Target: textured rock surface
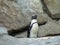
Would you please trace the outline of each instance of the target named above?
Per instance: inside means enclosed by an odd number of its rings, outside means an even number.
[[[60,5],[59,7],[60,3],[60,0],[44,0],[48,8],[51,13],[53,18],[60,18]]]
[[[1,39],[3,35],[8,35],[7,28],[4,27],[0,27],[0,37]]]
[[[13,37],[20,38],[27,38],[27,31],[24,32],[16,35]]]
[[[0,37],[0,45],[60,45],[60,36],[50,37],[37,38],[19,38],[21,39],[15,38],[7,35],[3,35],[5,36]]]
[[[13,1],[8,0],[10,1],[6,0],[3,0],[5,1],[1,0],[0,3],[0,26],[4,26],[8,28],[9,29],[16,29],[21,28],[26,26],[30,23],[31,17],[33,14],[37,14],[38,16],[39,21],[38,19],[39,24],[40,23],[43,23],[47,21],[47,20],[42,14],[43,12],[41,2],[39,0],[35,1],[37,0],[16,0],[15,2]],[[40,20],[41,20],[41,21],[40,22]]]
[[[0,21],[1,25],[2,25],[8,28],[9,29],[11,29],[16,28],[14,29],[24,26],[25,26],[26,22],[23,16],[23,14],[22,16],[20,11],[21,9],[20,8],[16,3],[7,1],[3,1],[1,0],[0,9]],[[6,4],[6,2],[7,2],[7,3]],[[21,21],[21,19],[22,19],[22,20]],[[20,26],[20,25],[21,25],[22,26]]]
[[[40,26],[38,33],[38,37],[44,36],[52,34],[60,34],[60,26],[57,22],[53,21],[55,22],[51,21],[53,22],[48,22],[48,23],[42,26]]]

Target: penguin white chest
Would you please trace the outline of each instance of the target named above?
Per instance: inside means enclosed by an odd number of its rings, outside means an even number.
[[[33,38],[37,37],[38,29],[38,24],[36,20],[36,24],[34,21],[34,25],[33,23],[30,33],[30,37],[35,37]]]

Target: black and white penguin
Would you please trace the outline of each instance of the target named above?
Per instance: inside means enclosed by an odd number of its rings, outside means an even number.
[[[34,15],[30,18],[32,19],[30,25],[28,32],[28,36],[26,37],[35,38],[37,37],[38,29],[37,17],[37,15]]]

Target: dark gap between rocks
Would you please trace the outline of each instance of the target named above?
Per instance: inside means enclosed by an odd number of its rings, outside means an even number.
[[[45,0],[41,0],[43,11],[48,14],[48,16],[52,18],[51,14],[52,16],[52,14],[49,10],[45,2],[43,1]]]
[[[49,36],[59,36],[60,34],[60,33],[58,34],[50,34],[46,35],[46,37]]]
[[[25,26],[25,27],[18,29],[13,29],[8,31],[8,34],[12,36],[14,36],[18,34],[22,33],[28,30],[29,28],[29,26]]]

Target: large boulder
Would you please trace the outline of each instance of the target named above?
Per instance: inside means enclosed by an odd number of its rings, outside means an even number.
[[[48,22],[48,23],[44,25],[39,27],[38,36],[39,37],[44,36],[46,36],[51,35],[49,36],[55,35],[59,35],[60,33],[60,26],[57,22],[53,21],[52,22]]]
[[[41,23],[47,22],[47,19],[43,14],[42,6],[40,0],[0,0],[0,26],[4,26],[5,27],[9,30],[14,29],[22,28],[28,25],[29,25],[30,21],[31,21],[31,17],[33,14],[37,14],[38,16],[38,22]]]
[[[47,7],[52,15],[51,14],[52,18],[60,18],[60,0],[44,0],[45,3]]]

